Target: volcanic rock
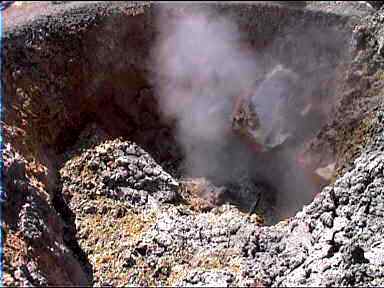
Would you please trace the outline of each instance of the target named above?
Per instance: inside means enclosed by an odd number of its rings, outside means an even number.
[[[350,62],[337,67],[334,81],[341,84],[335,92],[338,101],[330,114],[329,122],[315,135],[306,148],[315,169],[335,162],[335,179],[293,217],[284,219],[272,226],[263,226],[258,216],[259,210],[268,210],[275,200],[260,196],[271,190],[245,176],[242,180],[238,175],[216,186],[208,179],[198,186],[204,193],[193,193],[194,183],[182,191],[184,183],[167,167],[175,167],[180,159],[170,131],[156,114],[152,86],[141,78],[147,71],[140,68],[147,58],[151,40],[158,31],[150,30],[157,4],[93,2],[89,4],[74,1],[55,5],[38,3],[34,11],[30,3],[18,7],[11,5],[4,11],[6,28],[3,41],[5,60],[3,80],[5,87],[3,129],[3,204],[4,282],[5,286],[190,286],[384,286],[383,240],[384,234],[384,163],[383,48],[383,9],[374,11],[366,5],[336,1],[307,2],[299,9],[271,3],[245,4],[236,10],[232,4],[211,4],[222,12],[236,17],[250,40],[259,39],[258,47],[270,47],[270,39],[293,25],[331,26],[336,29],[346,29],[350,46],[335,47],[338,53],[351,53]],[[95,121],[105,130],[107,135],[83,127]],[[313,49],[299,50],[289,42],[278,49],[298,51],[302,54]],[[331,82],[327,74],[323,87],[326,91]],[[284,57],[293,61],[301,58],[296,51],[293,57]],[[258,202],[256,212],[245,209]],[[320,58],[309,54],[316,67]],[[299,113],[306,112],[305,105],[300,105]]]

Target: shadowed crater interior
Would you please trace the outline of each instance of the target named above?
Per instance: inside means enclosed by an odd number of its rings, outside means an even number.
[[[276,5],[229,5],[221,4],[185,6],[179,5],[144,5],[131,9],[118,3],[109,5],[108,13],[100,13],[84,18],[86,11],[76,7],[79,17],[37,22],[33,34],[26,28],[16,33],[10,28],[6,35],[12,41],[4,41],[6,81],[6,95],[15,95],[15,99],[5,99],[5,118],[8,126],[23,127],[24,133],[13,137],[24,137],[28,153],[37,159],[59,165],[66,151],[75,144],[84,128],[93,123],[105,131],[109,138],[122,137],[137,143],[168,171],[180,179],[204,178],[215,187],[200,195],[216,205],[226,202],[230,202],[251,213],[262,211],[268,225],[292,215],[305,204],[309,203],[321,186],[329,182],[330,178],[318,176],[314,171],[321,166],[308,168],[300,162],[301,152],[332,116],[333,106],[337,101],[338,71],[348,60],[349,30],[346,19],[336,15]],[[250,138],[234,131],[231,115],[235,109],[237,98],[247,94],[268,136],[263,141],[267,148],[263,151],[256,147]],[[61,30],[60,21],[77,27],[75,34],[69,29]],[[324,166],[331,165],[333,155],[324,155]],[[162,45],[171,45],[166,49],[177,54],[161,54]],[[191,25],[189,34],[182,34],[184,25]],[[189,47],[174,41],[192,41]],[[199,31],[204,20],[206,30]],[[51,151],[53,156],[47,159],[47,151]],[[189,15],[201,15],[195,19]]]

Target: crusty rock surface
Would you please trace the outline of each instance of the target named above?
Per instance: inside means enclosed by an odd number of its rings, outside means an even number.
[[[191,199],[182,199],[178,182],[167,173],[142,149],[132,142],[116,140],[103,143],[68,160],[60,171],[65,202],[74,214],[77,231],[76,237],[81,247],[87,254],[93,268],[94,281],[96,285],[126,285],[130,284],[143,285],[175,285],[188,267],[219,267],[224,266],[230,269],[238,264],[241,251],[238,245],[244,241],[244,232],[238,230],[249,229],[253,220],[248,219],[246,214],[233,207],[226,205],[212,209],[206,214],[191,208]]]
[[[45,192],[41,183],[34,175],[44,174],[44,171],[39,171],[39,167],[31,167],[34,163],[29,163],[9,145],[5,145],[3,152],[3,188],[5,192],[4,196],[4,211],[2,215],[4,223],[3,229],[4,269],[4,276],[3,280],[5,286],[35,286],[56,285],[60,283],[71,286],[76,285],[91,285],[91,280],[79,263],[77,258],[68,247],[64,239],[63,230],[64,222],[53,206],[49,195]]]
[[[340,87],[341,100],[329,124],[318,134],[313,147],[329,147],[329,155],[338,155],[339,174],[332,185],[325,188],[314,201],[295,216],[270,227],[263,227],[258,215],[245,213],[234,205],[205,203],[196,205],[201,199],[195,195],[180,193],[181,182],[170,174],[164,161],[156,163],[152,158],[166,160],[174,166],[173,141],[166,145],[155,140],[170,134],[156,115],[148,83],[142,79],[142,62],[146,59],[153,34],[152,4],[95,2],[90,4],[74,1],[63,5],[42,4],[28,15],[12,6],[4,11],[13,17],[6,17],[3,51],[5,58],[3,81],[5,85],[3,133],[5,145],[3,151],[3,186],[5,193],[3,201],[4,285],[9,286],[55,285],[64,286],[104,285],[247,286],[383,286],[383,226],[383,160],[384,134],[383,96],[384,86],[383,11],[357,10],[346,1],[309,1],[306,10],[264,4],[237,6],[216,5],[223,11],[235,17],[251,37],[260,37],[261,44],[293,23],[317,23],[343,30],[352,17],[356,20],[351,42],[354,63],[341,67],[347,85]],[[135,142],[122,140],[102,141],[86,149],[75,149],[64,162],[55,160],[78,138],[78,133],[95,118],[112,138],[123,134]],[[121,71],[121,52],[127,53],[127,70]],[[88,85],[92,80],[107,77],[106,82],[98,86]],[[166,153],[160,157],[154,156],[156,149]],[[63,164],[57,176],[58,163]],[[126,75],[122,80],[115,75]]]
[[[383,188],[384,184],[384,155],[381,148],[384,144],[384,136],[381,131],[376,137],[373,146],[356,159],[354,168],[322,191],[313,201],[294,217],[269,227],[261,226],[256,216],[241,212],[234,205],[224,204],[203,213],[192,208],[190,199],[181,199],[177,181],[156,164],[146,152],[134,143],[120,140],[108,141],[69,160],[61,170],[63,192],[70,208],[76,216],[77,239],[91,261],[95,285],[118,285],[231,286],[235,285],[310,286],[384,286],[383,250],[384,224]],[[128,179],[136,177],[144,181],[134,187]],[[384,124],[383,114],[378,113],[379,126]],[[156,183],[161,189],[153,188],[152,183]]]
[[[134,143],[126,142],[121,142],[118,140],[113,142],[107,142],[103,145],[99,145],[93,150],[87,151],[79,157],[77,157],[67,162],[64,170],[62,170],[61,177],[63,184],[63,194],[65,198],[70,197],[75,194],[81,197],[92,199],[99,195],[114,199],[123,200],[135,207],[146,205],[154,205],[155,201],[159,203],[170,202],[176,197],[176,191],[178,187],[178,183],[167,173],[141,148]],[[73,210],[77,210],[77,207],[69,206]]]

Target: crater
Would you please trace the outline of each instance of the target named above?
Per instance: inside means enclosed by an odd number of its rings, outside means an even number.
[[[104,8],[105,12],[96,12],[87,17],[82,7],[73,7],[79,14],[75,17],[66,17],[67,11],[52,20],[35,20],[32,32],[28,26],[16,30],[10,23],[4,49],[6,58],[5,121],[7,125],[23,131],[21,150],[29,150],[29,155],[41,159],[52,150],[48,160],[55,167],[60,161],[60,156],[75,143],[80,132],[90,123],[95,123],[111,137],[122,137],[138,143],[177,177],[205,177],[219,186],[223,185],[227,187],[223,201],[230,201],[249,211],[256,200],[254,189],[244,193],[240,178],[248,177],[249,184],[263,187],[276,210],[278,220],[291,216],[312,198],[330,178],[315,174],[314,167],[306,168],[300,164],[300,153],[304,148],[332,118],[335,106],[341,98],[336,89],[342,86],[341,80],[342,72],[349,60],[350,28],[346,17],[288,6],[247,4],[241,5],[137,5],[128,6],[114,4]],[[156,89],[165,86],[152,76],[164,72],[156,65],[161,55],[157,50],[162,37],[172,37],[171,25],[179,25],[186,15],[198,15],[202,10],[209,18],[208,25],[218,25],[223,18],[238,28],[235,35],[224,35],[220,42],[233,41],[231,49],[252,63],[256,67],[248,67],[242,63],[231,62],[230,55],[223,55],[221,60],[238,66],[231,70],[233,82],[237,87],[230,93],[241,95],[248,87],[236,78],[242,77],[247,81],[259,82],[251,88],[258,92],[260,100],[256,100],[265,114],[273,114],[275,106],[281,105],[274,96],[290,98],[281,120],[290,124],[290,141],[262,152],[252,149],[252,144],[238,135],[229,133],[219,139],[223,143],[200,143],[193,139],[180,139],[180,118],[164,115],[163,94]],[[213,57],[205,50],[218,44],[209,39],[203,39],[208,43],[200,43],[200,47],[184,49],[185,59],[196,57]],[[294,89],[279,79],[267,79],[277,68],[282,67],[295,78]],[[214,63],[208,59],[208,63],[196,64],[197,69],[205,70],[227,68],[225,64]],[[336,156],[324,153],[322,163],[316,167],[333,165]],[[186,140],[198,145],[198,153],[190,153]],[[211,126],[210,120],[201,115],[200,126]],[[166,55],[165,62],[177,61],[178,55]],[[230,126],[230,111],[224,109],[220,117],[227,117]],[[177,103],[183,96],[176,95],[171,100]],[[192,164],[185,161],[185,157],[194,157]],[[21,143],[15,136],[8,141]],[[190,169],[182,164],[199,166]],[[198,157],[211,157],[208,162]],[[227,81],[223,75],[217,81]],[[206,108],[199,108],[203,114]]]
[[[71,151],[98,144],[86,141],[96,139],[93,134],[98,129],[104,131],[101,140],[119,138],[135,142],[146,151],[168,172],[188,189],[199,185],[197,196],[217,207],[229,202],[248,214],[262,213],[266,225],[273,225],[284,219],[294,216],[304,205],[309,204],[324,186],[331,183],[338,165],[335,138],[323,136],[333,129],[330,124],[342,117],[338,111],[346,86],[345,77],[354,51],[351,42],[354,19],[348,15],[329,13],[298,4],[260,2],[255,4],[184,4],[90,3],[70,2],[51,6],[37,5],[35,9],[11,7],[4,12],[6,18],[3,45],[4,64],[3,69],[4,94],[3,101],[4,142],[10,144],[30,163],[37,163],[46,168],[44,173],[29,171],[42,183],[47,194],[60,206],[58,171]],[[233,113],[241,95],[249,95],[259,120],[270,133],[261,148],[255,139],[234,130]],[[186,19],[196,20],[202,31],[183,29]],[[28,19],[21,19],[25,9],[30,13]],[[186,84],[186,91],[180,89],[179,82]],[[208,116],[219,106],[216,116]],[[182,91],[192,94],[188,100]],[[210,92],[213,103],[207,100]],[[313,142],[317,142],[317,149],[313,149]],[[208,86],[209,93],[203,92]],[[68,208],[56,208],[63,211]]]

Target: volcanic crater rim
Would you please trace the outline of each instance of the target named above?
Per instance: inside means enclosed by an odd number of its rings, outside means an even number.
[[[26,154],[41,160],[55,163],[57,159],[46,159],[47,149],[54,154],[60,153],[75,143],[79,134],[88,123],[95,122],[112,137],[124,136],[147,149],[160,164],[181,158],[172,131],[174,126],[160,115],[150,82],[146,79],[148,72],[147,59],[158,33],[155,15],[161,5],[140,5],[112,4],[108,7],[101,3],[98,9],[105,12],[99,13],[91,8],[93,15],[86,24],[80,21],[85,12],[82,7],[64,9],[64,15],[73,9],[79,12],[80,17],[71,16],[75,21],[70,25],[81,32],[73,33],[64,29],[69,23],[59,21],[57,17],[44,20],[45,16],[41,16],[39,21],[35,20],[30,25],[38,27],[56,21],[55,25],[47,27],[55,33],[31,32],[23,26],[18,30],[17,37],[11,36],[10,30],[4,35],[11,40],[4,43],[7,56],[6,72],[10,85],[6,85],[6,95],[16,95],[14,99],[5,99],[6,114],[5,118],[8,126],[20,127],[20,121],[24,116],[16,111],[25,111],[32,121],[23,128],[29,143],[27,147],[20,147]],[[295,46],[295,37],[301,37],[291,31],[311,28],[320,24],[328,31],[342,28],[345,32],[340,44],[344,45],[349,36],[350,18],[316,11],[291,9],[283,6],[269,5],[231,5],[215,4],[213,11],[236,21],[240,28],[245,42],[252,43],[254,49],[268,53],[290,67],[300,67],[312,54],[299,58],[294,49],[272,44],[280,39],[282,44],[289,42]],[[337,65],[341,55],[334,55],[331,47],[325,47],[324,51],[317,50],[318,56],[328,58],[330,65]],[[181,11],[175,6],[160,11],[175,16]],[[303,22],[298,25],[292,20],[300,15]],[[29,44],[27,51],[22,43],[23,36]],[[297,58],[295,63],[294,57],[286,57],[286,52]],[[31,66],[35,68],[28,71],[24,69]]]

